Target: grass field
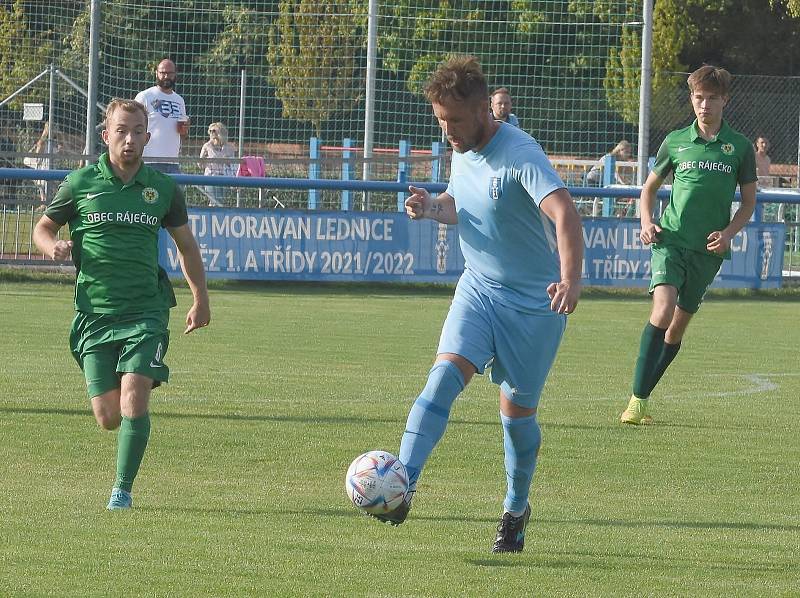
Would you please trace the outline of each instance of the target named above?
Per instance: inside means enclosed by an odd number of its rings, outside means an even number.
[[[797,424],[800,407],[800,300],[788,298],[711,298],[692,325],[682,351],[653,397],[654,427],[623,427],[616,421],[627,399],[639,334],[650,307],[645,297],[587,297],[573,315],[541,404],[543,444],[532,495],[533,515],[524,554],[489,554],[505,486],[496,388],[477,377],[454,406],[448,433],[429,461],[408,523],[395,529],[359,515],[346,499],[342,477],[352,457],[373,447],[396,451],[409,406],[423,384],[449,302],[449,291],[236,285],[212,290],[213,322],[209,328],[185,337],[179,333],[189,294],[180,288],[169,355],[173,381],[153,393],[151,441],[136,485],[133,511],[109,513],[103,510],[113,481],[115,434],[99,430],[89,412],[82,378],[66,347],[71,309],[70,284],[0,281],[0,596],[635,596],[796,596],[800,585],[800,443]]]

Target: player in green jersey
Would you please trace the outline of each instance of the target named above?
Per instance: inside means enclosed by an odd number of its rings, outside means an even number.
[[[723,110],[728,101],[731,76],[726,70],[706,64],[691,74],[687,82],[696,119],[690,126],[668,134],[657,154],[655,166],[644,184],[641,195],[641,242],[652,245],[650,292],[653,298],[652,311],[642,334],[633,380],[633,393],[620,419],[624,424],[652,424],[647,399],[679,350],[688,324],[725,259],[729,258],[731,240],[749,221],[756,204],[756,181],[755,154],[749,139],[732,129],[723,119]],[[669,203],[658,223],[652,217],[658,189],[670,172],[674,178]],[[742,202],[731,219],[731,211],[738,184]]]
[[[83,371],[95,419],[103,429],[118,429],[116,480],[107,509],[130,509],[132,485],[142,460],[150,432],[149,401],[151,389],[168,380],[169,371],[163,360],[168,346],[169,309],[176,305],[174,293],[164,270],[158,265],[158,233],[165,226],[179,250],[182,268],[194,298],[187,315],[185,334],[210,323],[210,310],[203,265],[199,249],[189,226],[183,193],[171,178],[142,163],[142,152],[149,139],[146,109],[136,101],[115,99],[108,104],[102,137],[109,150],[94,164],[69,173],[34,230],[33,240],[46,255],[59,262],[72,258],[76,268],[75,315],[70,336],[71,351]],[[72,241],[59,240],[56,234],[67,223]]]

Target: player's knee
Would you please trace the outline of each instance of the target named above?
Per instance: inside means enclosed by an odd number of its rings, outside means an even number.
[[[102,428],[106,430],[112,430],[116,429],[120,426],[122,415],[119,406],[118,400],[108,400],[111,398],[104,395],[99,397],[95,397],[92,401],[92,408],[97,424]]]
[[[464,389],[465,385],[464,377],[460,369],[454,362],[447,360],[440,360],[435,363],[429,372],[427,383],[421,394],[426,397],[433,399],[440,397],[454,397]]]
[[[97,413],[96,411],[95,416],[96,420],[99,426],[105,430],[116,430],[121,425],[121,414],[117,413],[116,414],[108,413]]]
[[[501,413],[505,416],[513,419],[530,417],[536,415],[538,409],[534,408],[529,408],[518,405],[502,396],[500,407]]]

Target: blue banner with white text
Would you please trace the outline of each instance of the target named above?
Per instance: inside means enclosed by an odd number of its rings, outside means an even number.
[[[208,277],[214,278],[260,280],[421,282],[455,283],[463,270],[464,262],[459,249],[456,229],[428,220],[413,222],[403,213],[365,213],[274,210],[228,210],[192,208],[189,215],[189,223],[197,240]],[[160,246],[160,262],[170,275],[181,275],[175,244],[165,233]]]
[[[586,218],[583,222],[585,252],[582,279],[586,286],[648,287],[650,278],[650,247],[642,245],[639,238],[640,224],[638,220],[624,220],[616,218]],[[781,223],[749,223],[731,241],[731,259],[725,260],[713,284],[712,288],[777,288],[781,287],[785,233],[785,225]]]
[[[192,208],[189,215],[190,225],[199,245],[207,275],[211,278],[261,280],[413,282],[455,283],[465,266],[458,243],[457,227],[442,225],[429,220],[413,222],[403,213],[326,212],[243,210]],[[583,223],[585,251],[583,284],[595,286],[646,287],[649,283],[650,249],[639,242],[639,221],[613,218],[586,218]],[[726,260],[713,286],[732,288],[778,288],[781,283],[785,226],[781,223],[750,223],[732,242],[732,260]],[[176,247],[164,232],[160,249],[160,262],[171,276],[181,275]]]

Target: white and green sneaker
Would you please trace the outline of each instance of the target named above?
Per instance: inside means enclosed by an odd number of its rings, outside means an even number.
[[[621,415],[620,420],[622,423],[636,425],[649,425],[653,423],[653,419],[648,412],[648,399],[640,399],[635,396],[631,396],[627,407]]]
[[[132,508],[132,495],[128,492],[119,488],[113,488],[109,502],[106,508],[109,510],[126,510]]]

